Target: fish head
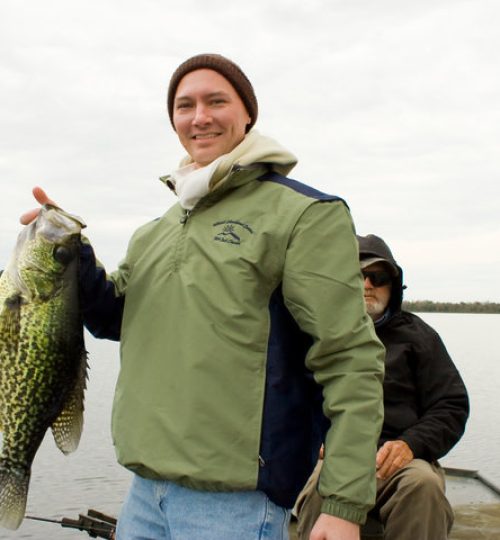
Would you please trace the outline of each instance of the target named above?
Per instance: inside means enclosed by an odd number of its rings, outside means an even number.
[[[61,246],[66,244],[71,241],[70,239],[76,235],[80,235],[81,230],[86,227],[82,219],[74,215],[70,214],[55,206],[47,204],[42,207],[38,216],[34,223],[36,230],[36,234],[45,241],[52,244]]]
[[[62,279],[69,266],[77,264],[80,246],[80,238],[81,230],[86,226],[82,219],[76,216],[72,215],[53,205],[44,205],[41,209],[37,218],[20,233],[13,256],[6,271],[10,272],[10,277],[24,301],[30,301],[35,298],[46,299],[55,293],[61,286]]]

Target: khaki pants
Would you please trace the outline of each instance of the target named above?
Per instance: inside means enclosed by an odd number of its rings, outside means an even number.
[[[453,523],[453,512],[445,494],[444,474],[441,467],[416,458],[406,466],[392,475],[388,480],[377,480],[377,490],[376,505],[370,514],[377,516],[384,526],[384,540],[446,540]],[[297,534],[299,540],[308,540],[312,528],[320,512],[322,500],[316,489],[322,464],[320,460],[297,500],[294,512],[297,517]]]

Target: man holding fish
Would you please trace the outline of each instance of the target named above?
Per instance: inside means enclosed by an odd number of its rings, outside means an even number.
[[[297,159],[278,143],[254,130],[259,107],[250,81],[236,63],[218,54],[201,54],[184,61],[171,76],[167,104],[170,121],[188,155],[174,172],[161,178],[180,200],[160,218],[143,226],[133,235],[124,260],[115,272],[108,275],[96,260],[91,245],[83,241],[80,256],[80,292],[85,325],[96,337],[121,340],[121,366],[113,407],[112,428],[118,461],[136,474],[118,521],[117,540],[146,538],[183,540],[286,539],[291,507],[314,466],[320,445],[325,442],[325,462],[319,490],[323,498],[322,511],[311,534],[311,540],[358,540],[359,527],[375,500],[375,453],[382,420],[383,348],[365,311],[356,240],[350,214],[344,201],[287,177]],[[34,188],[35,199],[43,205],[51,202],[41,188]],[[36,216],[36,210],[23,215],[26,224]]]

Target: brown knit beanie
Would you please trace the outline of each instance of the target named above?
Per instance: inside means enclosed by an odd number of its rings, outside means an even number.
[[[175,128],[173,121],[173,109],[175,96],[178,85],[183,77],[187,74],[198,69],[210,69],[216,71],[230,82],[240,97],[252,121],[247,125],[246,129],[247,133],[255,123],[258,115],[258,103],[252,85],[241,69],[235,63],[221,55],[217,54],[201,54],[192,57],[181,64],[172,75],[169,85],[167,97],[167,105],[169,117],[173,127]]]

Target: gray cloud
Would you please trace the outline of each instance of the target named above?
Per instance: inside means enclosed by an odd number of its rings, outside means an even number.
[[[2,179],[0,223],[0,266],[4,266],[19,230],[18,215],[33,205],[30,189],[41,184],[62,206],[84,217],[99,257],[111,270],[123,256],[130,235],[137,226],[163,213],[175,199],[156,178],[175,167],[183,153],[165,113],[165,91],[171,71],[189,55],[204,51],[222,52],[239,63],[253,81],[260,102],[259,130],[274,137],[300,157],[292,176],[347,199],[359,232],[385,235],[406,271],[409,299],[500,301],[491,284],[499,267],[500,225],[498,218],[500,152],[500,74],[495,56],[500,47],[497,23],[500,7],[494,0],[428,0],[417,2],[354,0],[275,1],[233,2],[191,0],[176,4],[152,0],[141,2],[110,0],[69,1],[4,0],[0,7],[0,172]]]

